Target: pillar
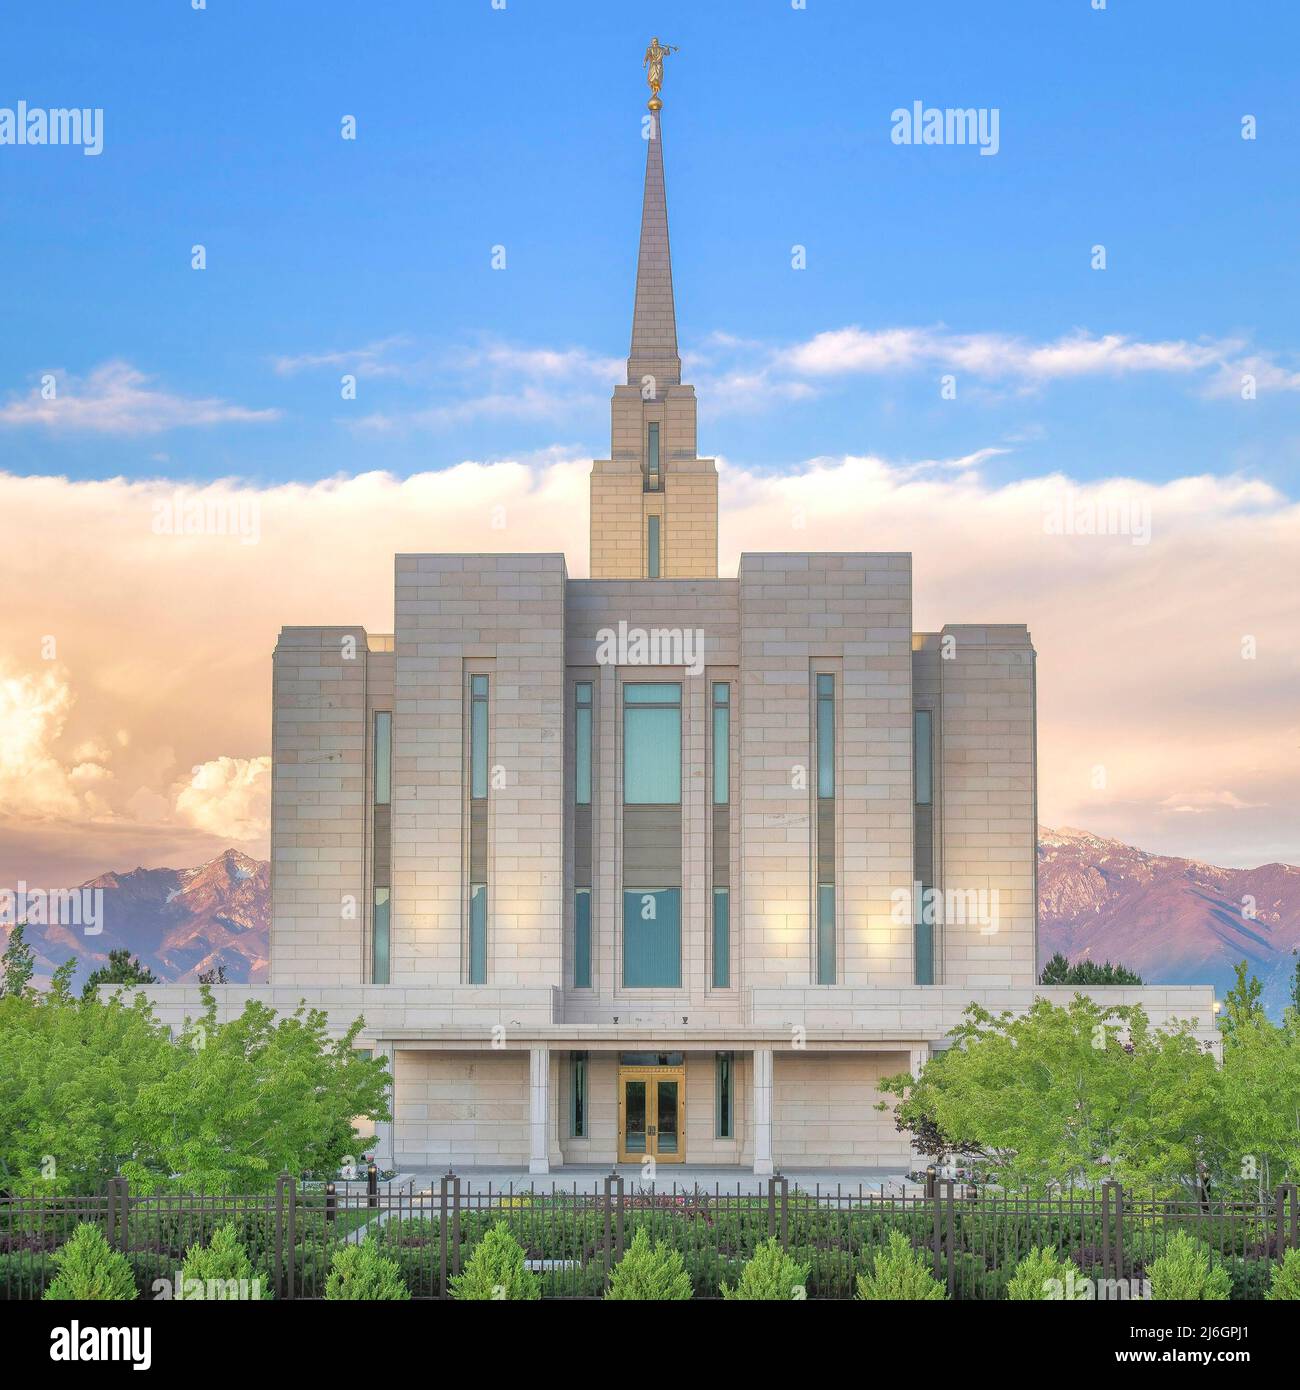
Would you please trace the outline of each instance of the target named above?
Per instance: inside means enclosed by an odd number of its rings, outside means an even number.
[[[550,1170],[548,1151],[548,1130],[550,1075],[550,1061],[549,1048],[545,1046],[532,1046],[530,1050],[530,1147],[529,1172],[533,1174],[547,1174]]]
[[[756,1048],[753,1053],[753,1108],[754,1120],[753,1171],[755,1176],[766,1177],[773,1174],[773,1052],[771,1048]]]

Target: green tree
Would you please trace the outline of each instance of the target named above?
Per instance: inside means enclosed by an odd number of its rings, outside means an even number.
[[[5,951],[0,960],[0,997],[22,995],[30,989],[35,967],[34,955],[25,938],[27,923],[17,923],[11,931]]]
[[[1173,1233],[1167,1241],[1164,1254],[1152,1262],[1147,1271],[1153,1301],[1227,1301],[1230,1295],[1231,1278],[1228,1272],[1204,1244],[1181,1230]]]
[[[325,1299],[333,1301],[408,1301],[411,1296],[396,1261],[382,1255],[369,1238],[357,1243],[344,1246],[334,1254],[325,1289]]]
[[[641,1227],[611,1274],[610,1286],[605,1296],[607,1300],[626,1301],[684,1301],[692,1298],[693,1290],[680,1253],[664,1242],[652,1243],[646,1227]]]
[[[53,1256],[57,1272],[43,1294],[44,1300],[57,1301],[75,1300],[112,1301],[136,1300],[137,1292],[130,1264],[122,1253],[110,1249],[98,1225],[87,1222],[78,1225],[70,1238]]]
[[[869,1301],[941,1301],[947,1298],[945,1286],[932,1275],[929,1258],[912,1247],[908,1239],[901,1231],[891,1230],[886,1248],[873,1257],[872,1271],[857,1275],[857,1299]]]
[[[1274,1267],[1269,1291],[1266,1296],[1269,1301],[1291,1301],[1300,1300],[1300,1249],[1290,1248],[1285,1252],[1282,1261]]]
[[[1039,983],[1043,985],[1086,985],[1090,986],[1125,985],[1140,985],[1144,982],[1139,975],[1120,964],[1112,964],[1109,960],[1099,966],[1094,962],[1085,959],[1072,964],[1062,953],[1056,952],[1040,973]]]
[[[507,1223],[503,1221],[494,1224],[474,1247],[461,1273],[450,1280],[452,1298],[464,1301],[523,1301],[540,1299],[540,1285],[534,1274],[525,1267],[524,1251],[513,1236]]]
[[[1048,1301],[1071,1297],[1070,1290],[1071,1277],[1077,1282],[1081,1280],[1081,1272],[1073,1262],[1051,1247],[1034,1247],[1018,1263],[1007,1287],[1007,1299],[1014,1301]]]
[[[269,1279],[255,1269],[239,1237],[233,1222],[227,1222],[215,1230],[207,1246],[196,1242],[187,1249],[181,1272],[182,1287],[173,1296],[187,1300],[211,1300],[234,1301],[253,1299],[269,1300],[272,1296]]]
[[[734,1289],[723,1282],[721,1287],[722,1297],[726,1300],[799,1300],[805,1297],[811,1266],[797,1263],[782,1249],[776,1238],[772,1237],[758,1245],[749,1261],[745,1265]]]
[[[1140,1007],[1102,1007],[1085,995],[1078,995],[1065,1007],[1038,998],[1027,1013],[994,1015],[972,1004],[952,1035],[955,1045],[928,1064],[918,1079],[905,1074],[885,1079],[880,1089],[904,1098],[894,1112],[908,1129],[924,1124],[939,1134],[964,1136],[958,1151],[978,1150],[994,1178],[1010,1189],[1042,1192],[1074,1182],[1088,1184],[1106,1179],[1176,1188],[1193,1180],[1205,1156],[1207,1131],[1215,1124],[1219,1085],[1213,1057],[1184,1025],[1152,1032]]]
[[[83,998],[90,997],[99,985],[131,985],[157,983],[157,977],[124,948],[110,951],[107,964],[98,968],[89,975],[83,987]]]

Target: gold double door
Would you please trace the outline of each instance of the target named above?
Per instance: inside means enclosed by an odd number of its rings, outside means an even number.
[[[680,1163],[685,1161],[685,1067],[643,1067],[619,1066],[619,1124],[618,1157],[622,1163],[641,1163],[648,1155],[661,1163]]]

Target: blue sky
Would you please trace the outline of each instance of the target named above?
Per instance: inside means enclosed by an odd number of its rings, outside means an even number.
[[[679,46],[665,80],[665,147],[681,344],[700,397],[700,450],[762,473],[817,456],[874,453],[894,461],[959,458],[986,449],[991,482],[1061,470],[1079,479],[1244,472],[1296,497],[1300,460],[1298,18],[1293,4],[1068,0],[887,6],[837,0],[716,4],[458,0],[363,7],[338,3],[148,0],[112,7],[87,1],[9,8],[0,65],[0,105],[103,107],[105,151],[0,147],[0,469],[14,473],[280,481],[383,468],[400,476],[465,460],[606,452],[609,394],[627,348],[644,150],[642,53],[651,32]],[[998,108],[1000,151],[891,144],[891,111],[912,105]],[[28,408],[43,372],[87,406],[76,418]],[[1259,399],[1243,403],[1233,385],[1246,362],[1259,368]],[[938,379],[957,361],[957,400],[941,400]],[[339,399],[339,376],[358,374],[358,400]],[[208,269],[190,269],[192,244],[207,247]],[[1107,270],[1089,268],[1093,244],[1106,245]],[[793,244],[807,246],[807,270],[790,268]],[[1241,139],[1242,115],[1257,117],[1258,139]],[[342,116],[356,116],[357,140],[340,139]],[[507,269],[490,268],[495,244],[506,246]]]

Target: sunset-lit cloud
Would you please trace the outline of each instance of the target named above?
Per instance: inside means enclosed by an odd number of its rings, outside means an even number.
[[[346,622],[391,632],[395,551],[565,551],[571,576],[586,575],[588,460],[550,452],[517,462],[470,463],[402,479],[381,472],[259,489],[225,482],[192,491],[211,503],[257,511],[257,542],[234,535],[157,534],[154,520],[175,484],[0,476],[0,507],[13,535],[41,535],[40,565],[21,546],[0,548],[0,832],[0,875],[35,877],[26,866],[59,862],[76,882],[106,868],[196,863],[230,844],[265,855],[270,745],[270,657],[281,625]],[[1075,824],[1153,849],[1231,864],[1299,857],[1300,688],[1300,586],[1286,580],[1300,551],[1300,506],[1247,476],[1187,477],[1160,484],[1118,479],[1083,485],[1052,473],[995,485],[981,473],[994,448],[951,459],[821,458],[764,474],[721,460],[721,573],[734,575],[741,550],[912,550],[916,629],[977,621],[1028,623],[1038,652],[1040,817],[1047,824]],[[1147,536],[1050,531],[1047,517],[1144,518]]]

